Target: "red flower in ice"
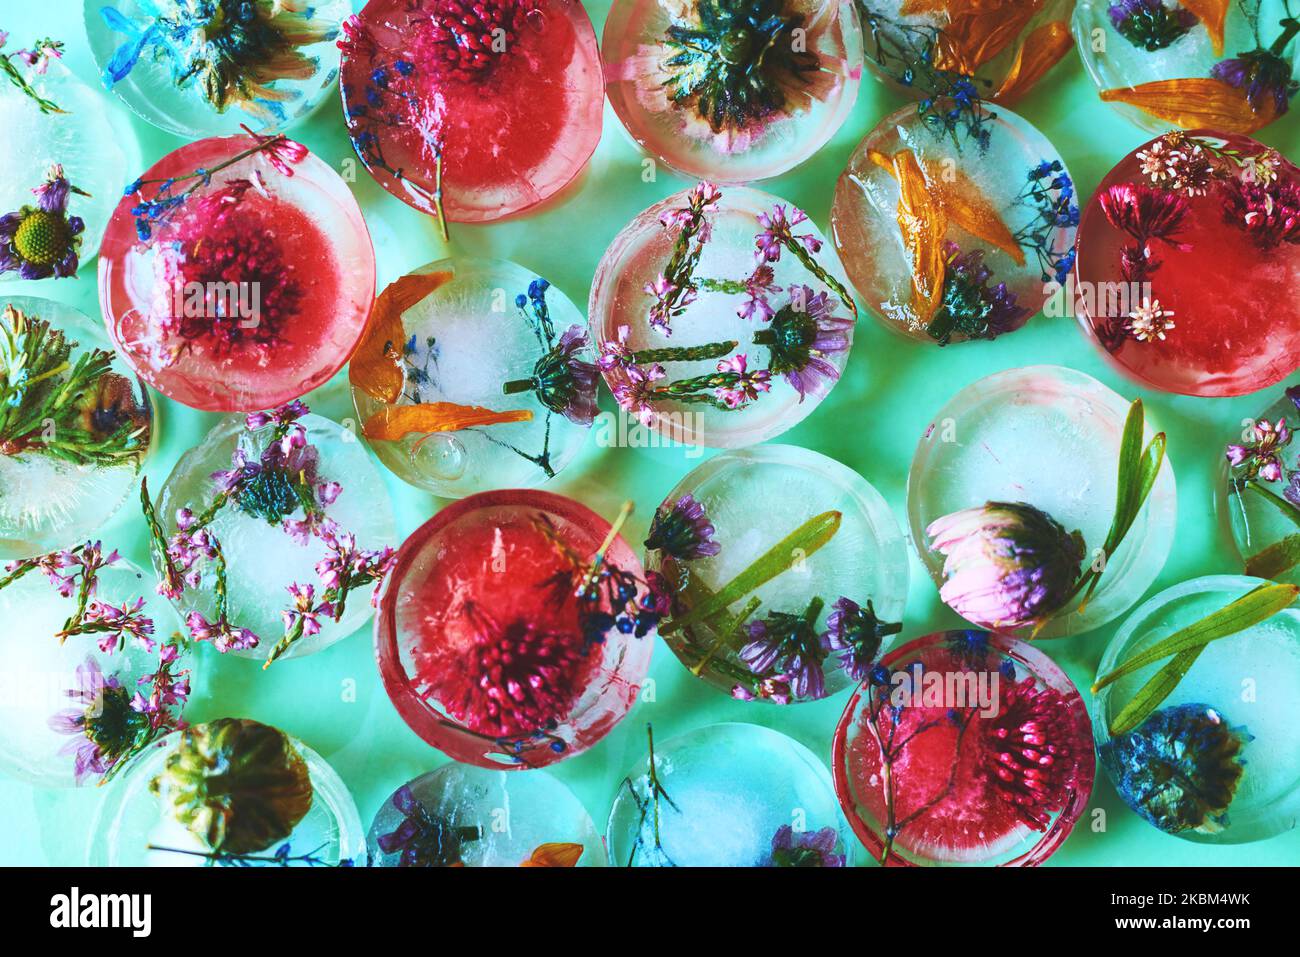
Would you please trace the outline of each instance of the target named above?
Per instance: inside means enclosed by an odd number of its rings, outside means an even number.
[[[241,128],[263,148],[262,152],[274,168],[284,176],[290,177],[294,175],[293,167],[304,160],[309,152],[305,146],[282,135],[267,136],[258,134],[242,123]]]
[[[1062,809],[1074,782],[1075,746],[1070,729],[1071,712],[1068,703],[1058,691],[1047,687],[1038,688],[1031,676],[1017,683],[1001,681],[1000,706],[996,717],[979,725],[983,731],[983,766],[990,780],[1004,799],[1015,807],[1017,815],[1025,825],[1038,831],[1046,831],[1052,815]]]
[[[460,669],[441,669],[434,690],[448,712],[473,732],[499,738],[533,735],[564,718],[582,689],[580,674],[587,660],[585,642],[579,634],[547,630],[530,621],[517,619],[501,624],[477,606],[467,604],[464,615],[474,626],[476,645],[463,657]]]
[[[1122,183],[1109,187],[1100,194],[1099,203],[1110,224],[1128,234],[1137,242],[1121,248],[1121,265],[1124,277],[1129,282],[1140,281],[1159,267],[1159,261],[1154,258],[1151,247],[1153,241],[1160,240],[1181,251],[1190,250],[1190,246],[1177,240],[1176,236],[1190,208],[1187,199],[1167,191],[1136,183]]]

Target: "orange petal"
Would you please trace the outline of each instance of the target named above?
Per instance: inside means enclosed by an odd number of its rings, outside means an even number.
[[[1225,23],[1231,0],[1178,0],[1181,5],[1196,16],[1206,28],[1211,40],[1215,57],[1223,55],[1225,43]]]
[[[1271,98],[1265,100],[1265,110],[1255,113],[1250,104],[1245,90],[1214,78],[1185,78],[1150,82],[1131,88],[1118,88],[1101,91],[1100,98],[1108,103],[1116,101],[1136,106],[1151,115],[1186,129],[1207,128],[1223,132],[1250,134],[1266,126],[1277,117]]]
[[[583,845],[575,843],[545,843],[535,849],[529,859],[522,863],[520,867],[574,867],[584,852]]]
[[[349,377],[350,383],[374,398],[387,403],[395,402],[400,395],[405,379],[401,363],[401,350],[406,337],[401,318],[403,313],[453,277],[450,272],[435,272],[426,274],[408,274],[386,287],[376,299],[360,342],[350,362]]]
[[[911,257],[912,279],[916,312],[920,322],[927,323],[938,309],[942,296],[946,268],[943,252],[943,241],[948,221],[943,208],[930,192],[926,178],[914,154],[909,150],[903,150],[893,156],[894,175],[899,184],[900,198],[897,214],[899,229]]]
[[[976,237],[1005,252],[1019,265],[1025,265],[1026,259],[1023,250],[999,214],[971,179],[961,170],[942,172],[936,169],[936,164],[927,163],[923,170],[927,188],[943,207],[945,214],[955,224]],[[884,152],[869,150],[868,155],[872,162],[894,175],[894,163]]]
[[[373,440],[398,441],[413,433],[453,432],[466,428],[505,423],[528,421],[534,417],[532,411],[525,409],[498,412],[483,407],[460,405],[448,401],[409,405],[386,405],[365,421],[362,432],[367,438]]]
[[[933,48],[933,65],[938,69],[971,75],[1003,51],[1021,32],[1041,7],[1043,0],[1030,0],[1030,2],[1008,4],[985,11],[974,10],[952,17],[950,24],[939,33]]]
[[[1026,37],[1018,50],[1014,61],[996,94],[991,98],[996,102],[1008,106],[1029,90],[1047,71],[1064,57],[1073,45],[1073,38],[1068,24],[1062,21],[1051,21],[1039,26]]]

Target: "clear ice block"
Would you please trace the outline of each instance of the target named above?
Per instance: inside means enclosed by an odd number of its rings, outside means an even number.
[[[1085,547],[1085,568],[1095,561],[1114,517],[1120,443],[1130,404],[1088,375],[1059,366],[1033,366],[994,374],[963,389],[938,411],[919,443],[909,472],[907,505],[912,538],[921,560],[938,587],[945,583],[945,556],[932,549],[927,529],[940,518],[990,502],[1025,503],[1047,513],[1068,532],[1080,531]],[[1136,603],[1158,576],[1172,548],[1176,522],[1176,486],[1171,462],[1166,457],[1151,493],[1121,545],[1106,562],[1099,584],[1084,608],[1076,601],[1042,623],[1012,630],[1020,636],[1061,637],[1093,630],[1117,617]],[[1150,442],[1154,431],[1148,423],[1143,441]]]
[[[858,91],[863,38],[853,3],[845,0],[616,0],[606,20],[602,44],[609,101],[631,137],[652,155],[683,174],[723,183],[741,184],[780,175],[808,159],[830,139],[848,117]]]
[[[781,733],[752,724],[728,723],[707,726],[659,743],[652,742],[650,755],[630,770],[613,799],[606,834],[611,863],[616,866],[747,867],[794,866],[840,867],[853,862],[853,842],[837,805],[829,774],[823,762],[805,746]]]
[[[647,568],[662,576],[673,601],[671,618],[659,627],[665,641],[686,667],[715,687],[738,698],[783,703],[811,700],[835,693],[864,676],[875,656],[898,630],[907,598],[908,563],[903,533],[881,494],[850,468],[815,452],[792,446],[766,445],[719,455],[692,471],[670,492],[656,513],[647,542]],[[783,639],[782,625],[800,625]],[[746,581],[760,567],[770,571],[765,575]]]
[[[506,261],[461,257],[433,262],[399,279],[379,295],[367,332],[348,369],[362,433],[383,462],[404,481],[437,495],[453,498],[497,488],[530,487],[547,481],[568,464],[581,448],[596,412],[597,372],[583,314],[564,293],[517,264]]]
[[[390,795],[374,818],[366,839],[370,866],[399,867],[462,866],[474,867],[563,866],[599,867],[608,864],[603,841],[586,809],[564,784],[543,771],[512,773],[452,763],[412,780]]]
[[[1101,764],[1122,798],[1138,815],[1165,832],[1198,843],[1243,843],[1264,839],[1293,828],[1300,812],[1300,742],[1294,732],[1294,703],[1300,683],[1300,611],[1292,606],[1255,625],[1209,643],[1154,713],[1133,731],[1112,737],[1109,727],[1127,703],[1170,659],[1150,663],[1102,688],[1092,699],[1093,732]],[[1181,583],[1154,596],[1127,619],[1103,654],[1098,670],[1098,680],[1135,655],[1268,582],[1246,576],[1208,576]]]

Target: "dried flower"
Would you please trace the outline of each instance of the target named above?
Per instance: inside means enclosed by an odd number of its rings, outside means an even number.
[[[1199,21],[1195,14],[1181,5],[1168,6],[1161,0],[1115,0],[1108,8],[1109,18],[1116,31],[1135,46],[1150,52],[1158,51],[1172,45],[1188,33]]]
[[[506,394],[522,391],[533,391],[544,407],[563,416],[576,424],[591,425],[597,411],[596,398],[598,372],[596,366],[581,357],[588,351],[589,341],[586,330],[577,325],[571,325],[562,335],[557,343],[539,358],[534,367],[532,378],[504,383],[503,389]]]
[[[130,748],[140,730],[147,725],[147,721],[130,707],[130,695],[115,676],[105,676],[94,658],[88,657],[76,670],[77,686],[65,693],[77,706],[54,714],[48,721],[51,730],[75,738],[61,749],[60,753],[74,755],[74,779],[80,785],[90,774],[105,775]]]
[[[1244,478],[1248,480],[1258,477],[1268,482],[1275,482],[1283,478],[1284,464],[1280,452],[1290,444],[1293,435],[1284,416],[1275,425],[1268,420],[1260,420],[1254,423],[1250,430],[1252,441],[1242,444],[1234,444],[1227,447],[1226,456],[1232,467],[1244,469]]]
[[[453,825],[441,818],[434,817],[417,799],[409,785],[404,785],[393,794],[390,804],[403,816],[395,829],[377,837],[377,844],[384,854],[400,854],[396,867],[449,867],[462,865],[462,845],[482,838],[482,828],[476,825]]]
[[[670,506],[666,504],[657,508],[644,544],[647,549],[660,551],[676,560],[687,561],[717,555],[722,547],[714,538],[715,527],[709,520],[703,505],[687,492]]]
[[[656,398],[653,383],[666,377],[667,373],[662,365],[656,363],[648,366],[630,366],[617,370],[612,377],[611,390],[616,400],[623,409],[636,416],[643,426],[649,427],[653,424],[655,417],[654,402]]]
[[[846,863],[846,854],[836,852],[841,848],[838,830],[829,826],[814,832],[802,831],[796,833],[790,825],[782,825],[773,836],[768,866],[779,867],[843,867]]]
[[[1252,738],[1243,727],[1232,727],[1220,712],[1204,703],[1188,703],[1155,711],[1139,728],[1105,742],[1101,754],[1118,772],[1117,790],[1127,803],[1147,821],[1169,834],[1190,830],[1212,834],[1226,827],[1228,810],[1244,772],[1243,748]]]
[[[689,107],[718,134],[725,129],[742,130],[786,108],[789,97],[806,86],[819,68],[819,57],[795,42],[796,33],[804,28],[805,15],[794,12],[784,0],[699,0],[695,7],[699,23],[670,23],[663,41],[668,55],[664,62],[667,78],[663,81],[669,97],[680,107]]]
[[[747,628],[748,642],[741,649],[738,656],[753,673],[761,678],[780,676],[788,679],[791,693],[798,699],[818,699],[825,695],[823,664],[826,653],[814,626],[823,604],[821,598],[814,598],[801,616],[773,610],[762,619],[750,622]]]
[[[792,228],[809,220],[802,210],[791,206],[788,215],[785,204],[775,204],[771,212],[759,213],[758,220],[761,230],[755,237],[756,259],[760,264],[780,261],[782,248],[803,247],[808,253],[815,254],[820,251],[822,243],[812,234],[795,235]]]
[[[317,74],[321,63],[300,49],[334,39],[337,33],[330,21],[314,18],[315,8],[306,0],[160,0],[156,15],[143,26],[108,5],[99,11],[109,30],[127,36],[103,69],[104,84],[110,87],[129,75],[146,52],[157,61],[170,63],[172,84],[181,89],[193,85],[215,111],[224,112],[233,105],[269,123],[282,123],[287,117],[283,104],[294,97],[294,92],[280,88],[287,81],[308,80]]]
[[[151,789],[158,794],[173,815],[212,851],[238,854],[259,851],[287,838],[311,807],[314,793],[310,773],[305,760],[283,731],[248,719],[222,718],[183,730],[174,750],[166,758],[161,773],[151,781]]]
[[[1069,533],[1046,513],[1025,503],[990,502],[983,506],[959,511],[933,521],[926,531],[932,549],[945,556],[941,600],[966,619],[989,628],[1015,628],[1039,622],[1062,608],[1079,578],[1085,545],[1079,532]]]
[[[1166,339],[1166,333],[1176,327],[1172,318],[1175,314],[1173,310],[1163,309],[1158,299],[1150,299],[1143,297],[1140,304],[1129,313],[1125,329],[1136,341],[1143,342]]]
[[[1265,181],[1249,181],[1244,178],[1231,178],[1226,181],[1222,193],[1223,212],[1225,221],[1245,231],[1259,248],[1268,250],[1282,243],[1300,244],[1300,185],[1294,177],[1279,178],[1275,176]]]
[[[1159,261],[1154,257],[1151,245],[1153,241],[1160,240],[1181,251],[1188,251],[1191,247],[1175,238],[1189,210],[1187,199],[1167,191],[1140,184],[1120,183],[1108,188],[1100,194],[1100,206],[1111,225],[1129,234],[1136,242],[1121,248],[1122,270],[1127,281],[1140,281],[1159,267]]]
[[[1039,687],[1034,677],[1028,676],[1017,682],[999,682],[1000,698],[997,714],[978,726],[985,737],[980,757],[988,779],[1025,826],[1040,832],[1046,831],[1054,815],[1063,808],[1073,786],[1077,757],[1073,750],[1072,713],[1068,703],[1060,691],[1050,687]],[[1088,746],[1087,761],[1092,762],[1091,750]]]
[[[755,332],[753,342],[767,346],[770,353],[768,368],[772,375],[781,375],[799,394],[801,402],[810,394],[822,397],[839,378],[839,370],[825,357],[848,351],[850,344],[850,332],[855,324],[854,320],[835,316],[833,304],[827,292],[815,293],[807,285],[790,286],[790,301],[775,314],[768,327]]]
[[[835,602],[827,618],[823,644],[827,650],[840,654],[841,667],[855,681],[863,681],[870,672],[885,637],[901,632],[902,623],[881,622],[876,616],[872,602],[868,599],[865,608],[845,596]]]
[[[1292,78],[1292,65],[1277,53],[1263,48],[1258,48],[1215,64],[1211,69],[1211,76],[1240,89],[1245,89],[1251,109],[1258,114],[1271,110],[1273,118],[1287,112],[1290,99],[1300,87]]]
[[[84,222],[80,217],[67,215],[69,194],[88,195],[68,182],[60,164],[53,164],[47,172],[45,182],[31,191],[38,197],[36,203],[0,217],[0,273],[17,272],[22,279],[33,280],[50,277],[63,278],[73,276],[78,268]]]

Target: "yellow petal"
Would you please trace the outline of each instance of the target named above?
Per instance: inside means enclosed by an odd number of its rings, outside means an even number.
[[[971,75],[1007,48],[1038,12],[1044,0],[1031,0],[1024,3],[1013,3],[987,10],[974,9],[952,17],[949,26],[940,31],[933,48],[933,65],[938,69]]]
[[[583,844],[571,843],[545,843],[535,849],[529,859],[522,863],[520,867],[574,867],[584,852]]]
[[[920,322],[928,323],[938,309],[942,296],[946,268],[943,252],[943,243],[947,222],[943,207],[933,196],[928,187],[926,178],[914,154],[909,150],[903,150],[893,156],[894,175],[899,184],[900,196],[897,217],[900,232],[911,257],[914,309]]]
[[[1196,16],[1206,28],[1211,40],[1215,57],[1222,56],[1225,44],[1225,23],[1231,0],[1179,0],[1181,5]]]
[[[452,278],[451,272],[440,271],[426,274],[408,274],[386,287],[376,299],[360,342],[350,362],[349,377],[351,384],[379,401],[393,403],[400,397],[405,378],[402,368],[401,351],[406,337],[401,317],[403,313]]]
[[[1000,87],[992,99],[1000,104],[1009,105],[1025,93],[1053,66],[1068,53],[1073,44],[1073,38],[1068,24],[1062,21],[1051,21],[1039,26],[1026,37],[1019,48],[1014,61]]]
[[[370,440],[397,441],[415,433],[451,432],[466,428],[505,423],[528,421],[534,417],[532,411],[525,409],[498,412],[483,407],[460,405],[448,401],[409,405],[386,405],[365,421],[362,432]]]
[[[1019,265],[1025,265],[1026,259],[1023,250],[999,214],[971,179],[961,170],[942,171],[933,163],[926,163],[923,170],[927,188],[942,206],[947,217],[955,224],[976,237],[1003,251]],[[895,175],[894,161],[881,151],[869,150],[868,155],[872,162]]]
[[[1107,102],[1120,102],[1135,106],[1151,115],[1186,129],[1205,128],[1223,132],[1250,134],[1267,125],[1277,117],[1271,98],[1264,99],[1265,109],[1257,113],[1252,109],[1245,90],[1215,78],[1184,78],[1150,82],[1131,88],[1118,88],[1101,91],[1100,98]]]

